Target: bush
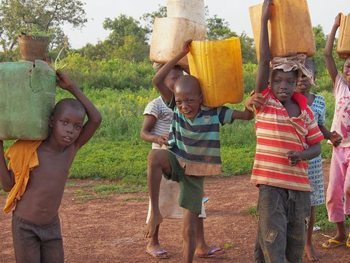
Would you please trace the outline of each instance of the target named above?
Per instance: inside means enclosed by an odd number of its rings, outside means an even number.
[[[117,90],[124,90],[126,89],[134,91],[144,88],[149,88],[151,85],[151,80],[154,74],[154,71],[150,62],[146,61],[140,62],[133,62],[133,61],[116,58],[105,60],[91,60],[84,57],[77,53],[72,53],[63,59],[62,58],[62,63],[67,65],[65,70],[71,72],[71,76],[76,80],[79,85],[85,88],[99,89],[104,88],[109,88]]]

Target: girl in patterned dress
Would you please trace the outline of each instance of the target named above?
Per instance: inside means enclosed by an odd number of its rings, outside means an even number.
[[[309,261],[318,261],[318,256],[312,243],[312,236],[315,219],[315,206],[320,205],[325,203],[323,174],[322,161],[321,155],[308,161],[308,175],[312,191],[311,196],[311,210],[310,219],[308,223],[307,238],[305,249],[306,255]],[[334,146],[338,146],[342,138],[340,135],[335,132],[331,132],[324,126],[325,122],[325,115],[326,107],[324,97],[309,92],[314,80],[302,75],[298,82],[297,91],[305,95],[308,100],[308,104],[311,108],[314,114],[315,119],[317,122],[319,127],[325,138],[330,140]],[[315,68],[314,63],[309,57],[305,63],[305,67],[313,73],[313,79],[315,76]]]

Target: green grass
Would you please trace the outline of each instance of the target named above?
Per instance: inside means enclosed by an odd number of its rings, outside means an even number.
[[[112,183],[114,184],[104,184],[98,185],[94,187],[94,192],[98,193],[99,194],[108,195],[116,193],[129,193],[146,192],[147,190],[147,188],[143,186],[132,185],[124,184],[116,184]]]

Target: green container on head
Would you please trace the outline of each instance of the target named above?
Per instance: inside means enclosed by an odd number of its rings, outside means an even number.
[[[56,73],[46,62],[36,59],[34,63],[29,61],[11,62],[0,63],[0,140],[18,139],[29,140],[42,140],[47,137],[49,129],[49,119],[53,108],[55,104],[56,84]]]

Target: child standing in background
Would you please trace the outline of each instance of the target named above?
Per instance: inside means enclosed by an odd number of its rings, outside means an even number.
[[[313,262],[319,260],[318,252],[316,252],[312,242],[312,237],[315,220],[315,206],[320,205],[325,203],[323,173],[322,158],[321,155],[308,161],[308,175],[312,192],[311,193],[311,210],[310,219],[307,225],[307,236],[305,248],[306,255],[309,261]],[[305,66],[312,74],[311,78],[310,78],[303,74],[300,78],[297,85],[297,91],[304,95],[307,99],[308,104],[312,110],[316,121],[325,139],[330,140],[335,147],[338,146],[342,138],[336,131],[330,132],[325,126],[325,120],[326,106],[324,98],[321,96],[309,92],[315,79],[315,66],[313,60],[308,57],[305,62]]]
[[[259,217],[255,251],[255,262],[302,262],[305,240],[305,220],[309,217],[310,209],[310,186],[307,174],[307,164],[306,160],[311,159],[319,155],[321,151],[320,142],[323,137],[304,96],[295,92],[300,71],[309,77],[310,73],[304,68],[304,56],[298,56],[287,58],[271,58],[268,36],[268,21],[271,15],[272,0],[264,0],[261,22],[259,65],[255,93],[248,102],[256,107],[256,134],[257,138],[255,159],[251,178],[251,182],[259,187],[258,210]]]
[[[340,25],[340,14],[338,14],[335,19],[332,29],[328,37],[324,53],[328,72],[333,82],[333,91],[335,98],[335,109],[332,126],[332,129],[341,135],[343,139],[338,147],[333,148],[330,170],[329,182],[327,190],[326,203],[329,221],[336,223],[337,232],[335,236],[321,245],[325,248],[332,248],[346,244],[345,245],[350,248],[350,237],[347,237],[347,233],[344,222],[345,216],[350,214],[350,139],[350,56],[345,61],[342,74],[338,72],[334,59],[332,54],[336,31]]]

